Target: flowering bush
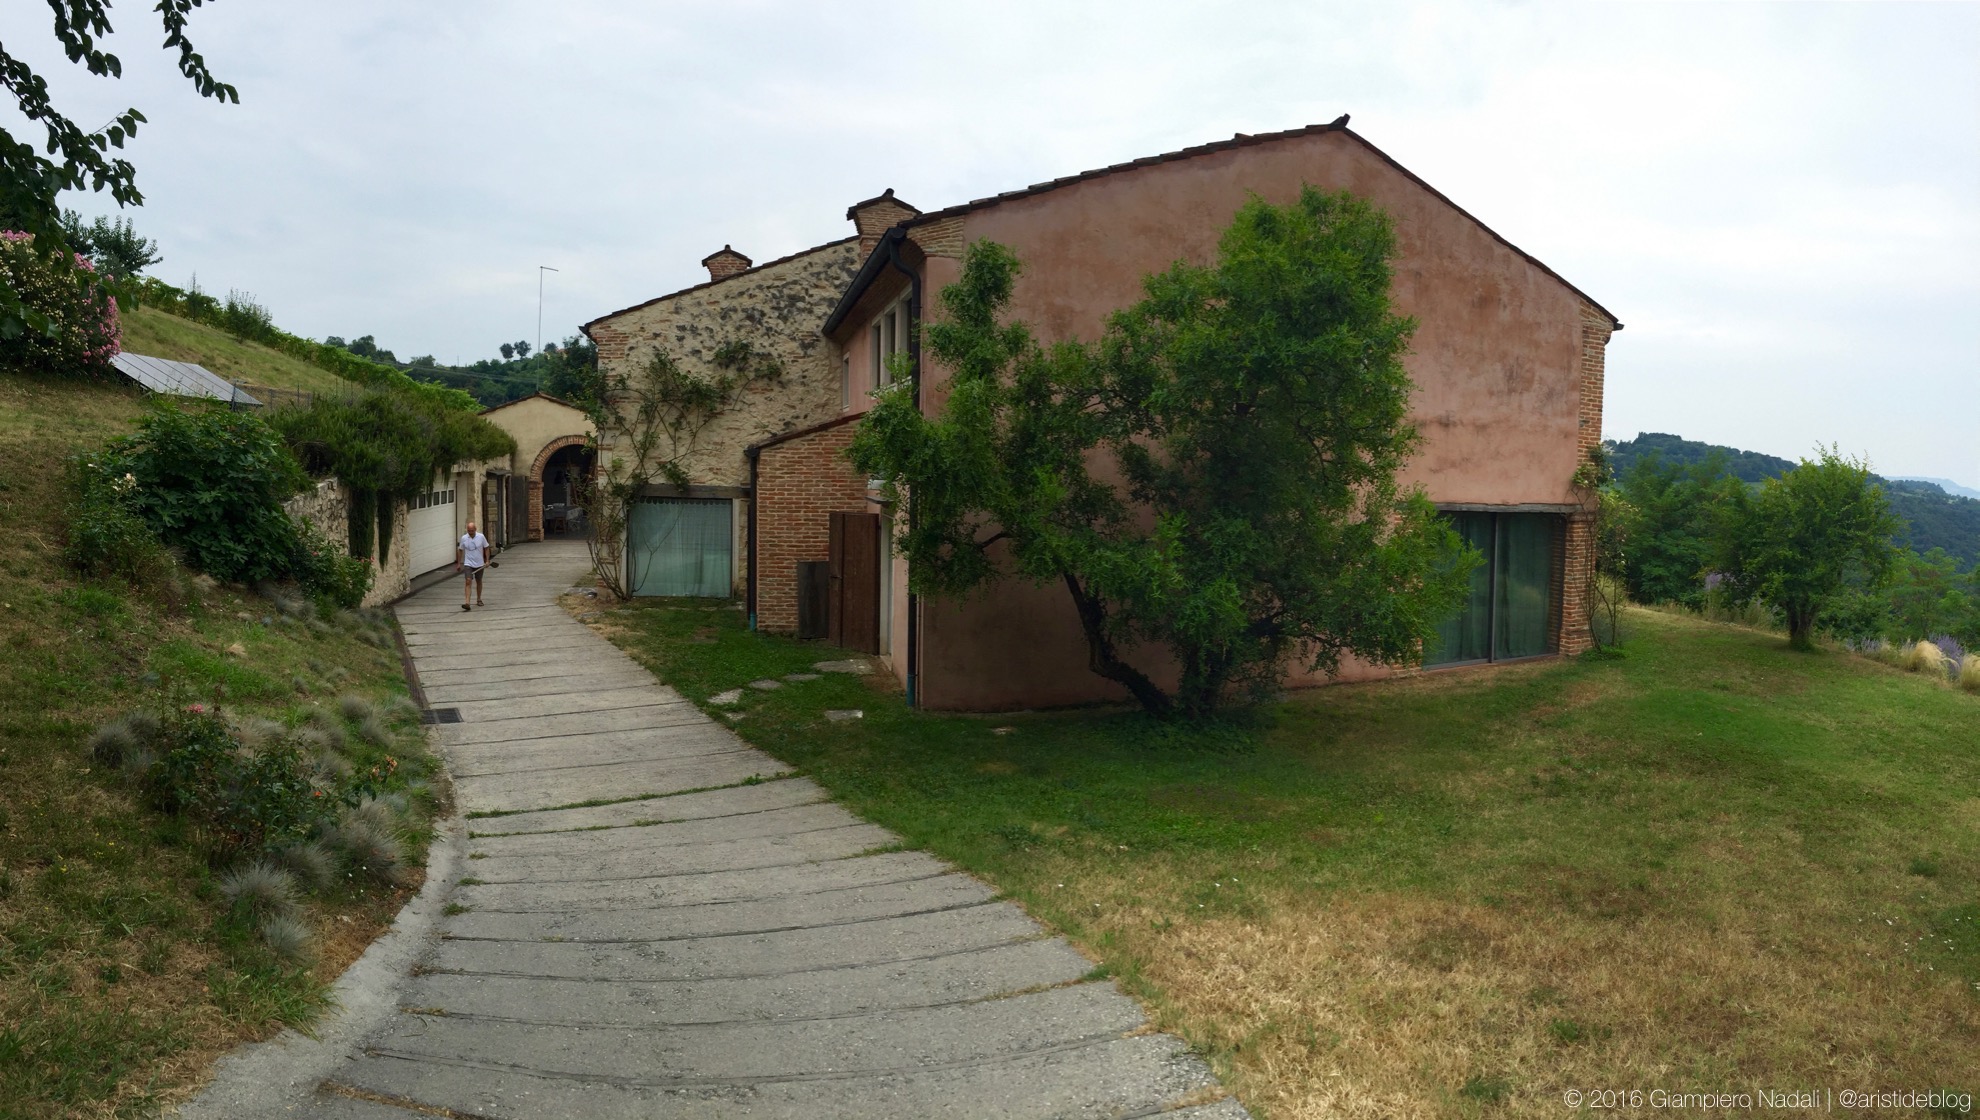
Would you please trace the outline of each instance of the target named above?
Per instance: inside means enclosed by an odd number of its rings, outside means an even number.
[[[87,258],[73,254],[73,265],[65,267],[59,256],[37,252],[32,234],[0,230],[0,281],[12,288],[29,308],[47,317],[47,330],[37,331],[32,325],[11,337],[0,336],[0,368],[72,376],[107,376],[113,371],[110,362],[122,345],[116,300],[105,289]]]

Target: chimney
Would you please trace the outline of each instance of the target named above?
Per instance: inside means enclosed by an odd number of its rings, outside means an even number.
[[[847,218],[855,223],[858,232],[861,255],[870,254],[882,235],[893,226],[919,215],[920,210],[895,197],[892,188],[888,188],[882,195],[853,204],[847,211]]]
[[[711,282],[725,279],[748,269],[752,263],[750,258],[725,244],[723,248],[700,261],[709,270]]]

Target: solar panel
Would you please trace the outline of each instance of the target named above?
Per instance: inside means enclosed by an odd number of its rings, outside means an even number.
[[[216,399],[249,406],[260,406],[260,401],[199,365],[126,352],[114,355],[113,363],[120,371],[142,386],[154,392],[183,396]]]

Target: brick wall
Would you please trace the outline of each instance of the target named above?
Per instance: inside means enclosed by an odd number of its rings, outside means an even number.
[[[1584,510],[1569,517],[1564,545],[1560,651],[1569,657],[1586,651],[1593,645],[1590,630],[1593,595],[1595,539],[1594,492],[1584,490]],[[1603,413],[1606,345],[1614,330],[1612,318],[1590,305],[1581,305],[1581,341],[1577,461],[1582,463],[1601,440]]]
[[[829,514],[834,511],[872,512],[875,508],[866,501],[866,481],[843,456],[857,429],[856,422],[839,423],[764,449],[760,452],[755,500],[757,565],[756,617],[758,629],[785,634],[797,629],[797,563],[829,559]]]

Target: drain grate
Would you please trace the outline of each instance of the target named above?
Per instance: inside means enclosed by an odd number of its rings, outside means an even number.
[[[422,712],[421,723],[426,724],[460,723],[462,719],[460,711],[457,707],[427,708]]]

